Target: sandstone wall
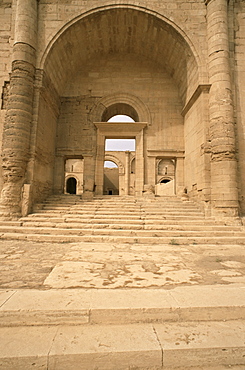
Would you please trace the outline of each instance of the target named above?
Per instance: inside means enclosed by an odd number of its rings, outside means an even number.
[[[237,130],[237,138],[239,169],[239,177],[240,199],[243,215],[245,212],[245,61],[245,2],[240,0],[235,0],[235,18],[234,22],[235,32],[235,78],[236,92],[235,96],[236,106]]]
[[[190,195],[203,201],[210,199],[210,154],[208,125],[209,119],[208,95],[207,91],[198,95],[190,105],[190,99],[199,85],[209,85],[208,64],[212,58],[208,55],[207,18],[207,8],[203,0],[156,0],[142,1],[134,0],[121,2],[114,0],[38,0],[38,29],[37,70],[45,73],[35,87],[34,110],[30,148],[31,157],[27,173],[28,183],[33,182],[33,200],[44,197],[55,189],[62,189],[64,182],[64,173],[60,172],[64,165],[65,156],[90,156],[92,162],[96,154],[96,131],[93,124],[91,112],[102,97],[122,92],[137,96],[150,113],[149,125],[145,131],[144,152],[147,157],[147,150],[152,151],[185,150],[185,184]],[[245,213],[245,114],[244,88],[245,82],[245,2],[241,0],[230,0],[229,5],[229,27],[232,76],[234,84],[235,109],[237,123],[236,127],[239,168],[239,181],[240,201]],[[1,0],[0,8],[0,82],[4,92],[4,98],[0,115],[0,137],[5,114],[9,75],[11,71],[11,59],[16,0]],[[151,165],[146,163],[145,184],[153,183],[149,169]],[[112,14],[103,11],[114,6],[119,10],[124,8],[124,14],[116,11]],[[219,163],[217,163],[215,174],[217,183],[219,172]],[[220,187],[227,185],[221,183],[225,177],[223,172]],[[215,48],[215,39],[211,35]]]
[[[2,147],[2,132],[3,126],[6,110],[7,98],[9,90],[9,74],[11,70],[11,64],[12,42],[13,29],[12,22],[12,18],[13,12],[12,5],[12,1],[8,0],[2,0],[0,3],[0,87],[1,85],[0,92],[0,147]],[[2,186],[2,178],[1,174],[2,170],[0,166],[0,190]]]

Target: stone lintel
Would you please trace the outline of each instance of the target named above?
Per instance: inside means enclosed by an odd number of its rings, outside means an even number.
[[[134,138],[135,135],[139,133],[147,126],[147,122],[133,122],[135,123],[129,122],[130,123],[124,122],[113,123],[101,122],[95,122],[94,124],[101,134],[110,137],[118,137],[120,136],[121,138],[130,137]]]
[[[209,93],[211,86],[211,84],[201,84],[203,85],[199,85],[189,100],[186,104],[181,113],[183,117],[184,117],[194,104],[195,103],[202,93]]]
[[[184,158],[185,156],[185,151],[183,150],[178,150],[170,149],[168,150],[147,150],[147,153],[148,157],[153,157],[160,158],[162,157],[167,158],[165,157],[174,158],[172,157],[179,158]]]
[[[67,148],[58,148],[56,151],[56,157],[64,157],[67,159],[81,159],[85,157],[90,157],[94,156],[94,153],[92,151],[88,152],[82,152],[81,154],[81,150],[74,150]]]

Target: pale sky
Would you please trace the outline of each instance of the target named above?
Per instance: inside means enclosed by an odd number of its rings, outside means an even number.
[[[105,148],[106,151],[127,151],[127,150],[131,151],[135,151],[135,140],[133,139],[106,139],[106,143]],[[131,117],[123,115],[117,115],[113,117],[107,122],[134,122],[134,121]],[[117,167],[114,163],[106,160],[104,166],[107,167]]]
[[[106,139],[106,143],[105,150],[108,151],[127,151],[125,150],[134,151],[135,149],[135,140],[133,139]],[[108,122],[134,122],[134,121],[131,117],[124,115],[117,115],[108,120]]]

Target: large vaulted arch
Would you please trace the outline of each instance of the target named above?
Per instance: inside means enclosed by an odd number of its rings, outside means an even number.
[[[135,6],[114,5],[95,9],[79,16],[66,24],[57,34],[49,44],[40,62],[40,72],[44,89],[40,98],[38,124],[36,135],[37,150],[41,155],[36,157],[39,170],[35,176],[37,198],[43,192],[44,187],[56,193],[62,191],[64,180],[63,175],[64,159],[82,156],[84,160],[84,189],[92,192],[102,188],[102,184],[98,184],[98,165],[102,168],[103,158],[103,141],[107,135],[120,138],[131,137],[137,139],[141,149],[136,152],[136,158],[142,158],[137,170],[141,177],[138,194],[142,192],[145,184],[155,185],[154,165],[149,164],[152,157],[156,160],[159,156],[163,157],[170,152],[182,157],[186,147],[183,112],[199,84],[199,66],[198,57],[191,42],[181,29],[171,21],[154,12]],[[143,123],[142,130],[132,128],[123,133],[114,125],[115,133],[97,136],[99,126],[94,123],[104,121],[114,111],[118,114],[130,113],[136,122]],[[46,182],[43,173],[49,160],[50,168]],[[181,192],[184,185],[182,174],[178,185]],[[179,173],[183,173],[183,164]]]
[[[78,17],[67,24],[53,39],[48,46],[41,62],[41,66],[51,79],[59,95],[63,95],[66,85],[78,70],[84,67],[89,61],[110,55],[116,55],[132,54],[138,57],[147,59],[164,68],[175,81],[179,88],[181,97],[185,105],[188,94],[193,93],[199,82],[198,57],[192,44],[183,31],[170,21],[156,13],[140,7],[117,5],[113,5],[93,10]]]

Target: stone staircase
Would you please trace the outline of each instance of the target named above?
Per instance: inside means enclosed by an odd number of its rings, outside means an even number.
[[[147,198],[119,197],[98,197],[88,202],[78,196],[64,195],[57,195],[50,198],[42,204],[38,205],[34,213],[22,218],[18,221],[0,221],[0,239],[11,239],[54,242],[102,242],[166,244],[245,244],[245,228],[241,225],[227,225],[223,222],[212,219],[206,219],[198,207],[190,201],[184,202],[175,197]]]
[[[123,289],[83,289],[79,288],[67,289],[9,289],[0,291],[0,369],[9,370],[25,370],[34,369],[57,370],[178,370],[245,370],[245,290],[242,284],[223,285],[208,285],[181,286],[170,289],[127,288]],[[193,248],[204,247],[222,248],[226,245],[245,245],[245,231],[242,225],[229,225],[222,221],[207,219],[196,205],[190,201],[184,202],[175,197],[148,198],[118,197],[97,197],[88,202],[77,196],[60,196],[51,197],[36,207],[35,212],[17,221],[0,222],[0,239],[61,243],[74,241],[81,250],[88,243],[100,249],[102,245],[139,245],[139,250],[147,245],[148,250],[155,245],[163,249],[192,244]]]

